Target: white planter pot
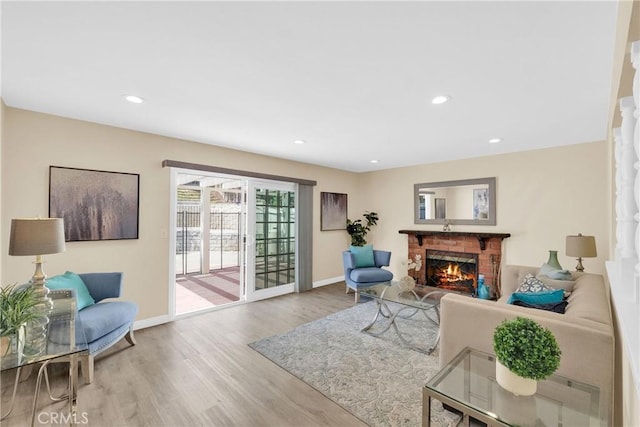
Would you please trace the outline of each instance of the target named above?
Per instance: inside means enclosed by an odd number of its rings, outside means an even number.
[[[536,393],[537,387],[537,381],[519,376],[511,371],[496,359],[496,380],[501,387],[518,396],[530,396]]]

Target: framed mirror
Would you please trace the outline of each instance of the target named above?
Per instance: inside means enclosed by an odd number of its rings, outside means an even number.
[[[445,224],[445,220],[448,224],[475,225],[496,225],[496,197],[495,193],[496,183],[496,177],[414,184],[414,224]]]

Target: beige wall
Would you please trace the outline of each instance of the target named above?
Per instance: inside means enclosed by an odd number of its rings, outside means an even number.
[[[559,250],[561,264],[572,269],[575,261],[564,256],[564,238],[566,234],[581,232],[595,235],[602,254],[606,254],[608,238],[606,227],[606,147],[605,143],[595,143],[360,174],[356,174],[206,145],[16,109],[7,108],[5,114],[5,137],[2,148],[2,271],[4,283],[24,281],[30,276],[32,267],[30,257],[8,257],[7,252],[10,218],[48,216],[48,167],[52,165],[135,173],[141,174],[140,205],[140,238],[136,240],[92,242],[69,242],[65,253],[47,256],[45,270],[50,276],[68,269],[79,272],[100,271],[125,271],[125,296],[140,302],[140,320],[168,313],[169,259],[169,240],[160,236],[169,226],[169,170],[160,166],[163,159],[171,159],[301,178],[316,180],[314,220],[314,258],[313,281],[322,283],[338,278],[342,273],[340,253],[350,242],[345,231],[319,231],[319,195],[321,191],[349,193],[348,217],[358,219],[365,210],[378,212],[381,219],[370,235],[370,242],[393,251],[391,270],[398,276],[406,273],[407,237],[397,232],[404,228],[433,229],[438,226],[413,225],[413,183],[492,176],[497,176],[497,227],[454,226],[454,230],[509,232],[513,236],[505,241],[505,262],[537,265],[546,261],[549,249]],[[584,261],[588,271],[603,272],[604,256]]]
[[[161,161],[169,159],[313,180],[319,182],[315,189],[314,199],[319,205],[320,191],[349,193],[349,211],[358,204],[357,177],[350,173],[200,144],[11,108],[7,108],[5,114],[5,137],[2,147],[2,276],[4,284],[26,281],[33,273],[32,259],[28,257],[11,257],[7,255],[10,218],[48,216],[48,169],[50,165],[135,173],[140,173],[140,224],[138,240],[87,242],[69,242],[65,253],[46,256],[45,272],[49,275],[59,274],[67,269],[78,272],[105,271],[123,271],[125,275],[124,297],[137,301],[140,305],[139,320],[168,314],[169,258],[169,239],[161,237],[161,230],[169,229],[169,169],[161,168]],[[347,246],[349,241],[347,233],[342,231],[319,232],[319,207],[314,214],[314,280],[339,277],[342,273],[340,251]]]
[[[381,214],[374,245],[393,250],[392,267],[395,274],[406,274],[407,236],[397,232],[402,229],[437,230],[442,226],[428,225],[414,225],[413,220],[413,183],[476,178],[496,176],[497,226],[452,226],[452,231],[474,231],[511,233],[511,237],[503,241],[504,263],[531,265],[540,265],[548,260],[548,250],[558,250],[559,260],[564,268],[575,269],[576,260],[565,256],[565,236],[579,233],[595,235],[599,256],[584,260],[585,270],[596,273],[603,273],[607,253],[609,237],[606,218],[608,211],[607,145],[604,141],[540,150],[388,170],[363,174],[363,192],[369,195],[367,208]]]

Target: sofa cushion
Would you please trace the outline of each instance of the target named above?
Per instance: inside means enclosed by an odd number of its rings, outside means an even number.
[[[355,282],[362,283],[367,283],[384,282],[389,281],[393,279],[393,275],[390,271],[383,269],[375,267],[369,267],[367,268],[361,268],[355,269],[350,272],[350,279]]]
[[[46,280],[46,288],[58,290],[61,289],[74,289],[77,300],[77,309],[81,310],[91,305],[95,304],[95,301],[90,294],[84,282],[80,276],[75,273],[67,271],[62,275],[54,276]]]
[[[88,307],[79,312],[79,316],[84,330],[87,343],[90,343],[104,336],[123,325],[131,324],[134,320],[138,309],[136,304],[132,302],[122,301],[114,301],[110,302],[102,302]]]
[[[571,280],[573,275],[567,270],[563,270],[555,268],[546,263],[541,266],[537,276],[545,276],[551,279],[558,280]]]
[[[371,267],[376,267],[374,256],[373,249],[372,245],[366,245],[364,246],[350,246],[350,252],[354,255],[355,265],[356,268]]]

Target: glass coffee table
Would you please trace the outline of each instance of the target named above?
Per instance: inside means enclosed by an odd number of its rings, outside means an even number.
[[[428,427],[432,424],[430,418],[432,398],[463,413],[463,425],[469,426],[470,416],[490,426],[606,426],[607,415],[600,412],[600,392],[598,388],[554,374],[545,380],[539,381],[536,394],[532,396],[516,396],[500,387],[495,380],[495,356],[467,347],[437,373],[426,385],[423,390],[423,412],[422,423],[423,427]]]
[[[420,287],[410,291],[402,291],[396,282],[386,282],[358,290],[361,297],[373,298],[377,304],[377,310],[372,321],[361,330],[374,336],[378,336],[393,328],[402,342],[406,346],[422,353],[431,354],[439,342],[439,330],[433,343],[426,348],[420,347],[407,340],[398,327],[397,319],[406,319],[414,316],[418,313],[422,313],[425,317],[435,325],[439,327],[440,319],[439,314],[440,300],[442,296],[451,292],[432,287]],[[372,332],[371,329],[378,320],[387,322],[380,332]],[[388,304],[395,303],[395,305]]]

